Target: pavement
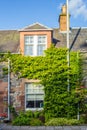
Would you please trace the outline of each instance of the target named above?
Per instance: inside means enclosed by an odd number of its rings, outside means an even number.
[[[0,124],[0,130],[87,130],[87,126],[40,126],[36,127],[26,126],[13,126],[5,124]]]

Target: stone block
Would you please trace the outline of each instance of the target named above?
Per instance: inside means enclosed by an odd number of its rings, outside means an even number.
[[[55,130],[55,127],[53,126],[49,126],[45,127],[45,130]]]
[[[63,127],[61,126],[55,126],[55,130],[63,130]]]
[[[78,126],[71,126],[72,130],[80,130],[80,127]]]

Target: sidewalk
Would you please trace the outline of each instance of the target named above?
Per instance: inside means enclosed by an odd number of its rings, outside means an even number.
[[[87,126],[47,126],[49,127],[43,126],[34,127],[26,126],[12,126],[4,124],[1,124],[0,126],[0,130],[87,130]]]

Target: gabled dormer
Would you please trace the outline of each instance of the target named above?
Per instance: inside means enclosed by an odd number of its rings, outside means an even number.
[[[51,46],[52,40],[52,31],[54,31],[50,28],[47,28],[49,27],[43,25],[39,23],[35,23],[31,25],[19,30],[20,34],[20,51],[22,55],[35,56],[39,56],[44,54],[44,50],[45,50]]]

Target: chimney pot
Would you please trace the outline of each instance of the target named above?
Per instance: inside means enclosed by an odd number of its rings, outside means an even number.
[[[67,13],[67,9],[66,5],[63,5],[62,8],[62,14],[66,14]]]

